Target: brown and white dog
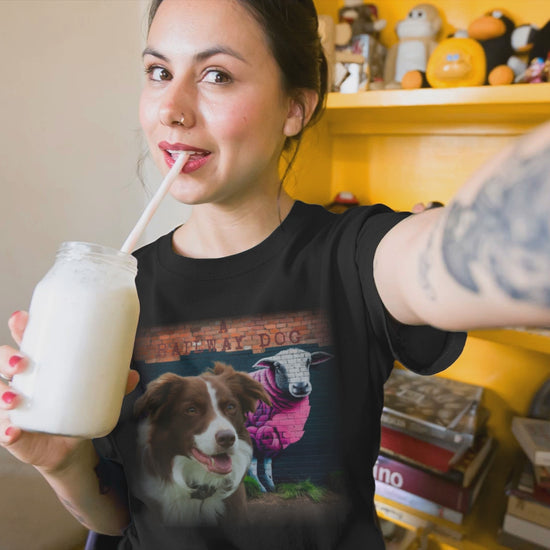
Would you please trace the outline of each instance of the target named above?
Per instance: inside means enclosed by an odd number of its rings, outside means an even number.
[[[213,369],[199,376],[182,377],[172,373],[165,373],[149,384],[145,393],[135,403],[134,412],[141,420],[139,427],[139,442],[143,450],[144,481],[143,488],[147,495],[158,503],[165,522],[172,524],[211,524],[220,522],[224,517],[241,515],[246,506],[245,490],[242,481],[252,458],[251,440],[245,426],[245,413],[255,411],[259,399],[270,405],[270,399],[259,382],[225,364],[216,363]]]

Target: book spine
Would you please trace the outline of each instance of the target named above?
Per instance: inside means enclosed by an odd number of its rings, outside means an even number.
[[[455,510],[450,509],[433,502],[390,485],[375,480],[376,493],[381,496],[417,510],[432,516],[447,520],[458,525],[462,524],[464,518],[464,514]]]
[[[533,464],[541,466],[550,466],[550,450],[538,446],[534,439],[534,435],[530,431],[529,424],[523,421],[522,417],[514,417],[511,425],[512,432],[523,449]],[[530,419],[524,419],[528,421]]]
[[[522,499],[511,494],[508,499],[507,512],[513,516],[533,522],[544,527],[550,528],[550,506],[527,500]]]
[[[529,542],[522,538],[510,533],[509,533],[501,529],[500,530],[497,536],[497,541],[500,545],[513,550],[544,550],[548,549],[539,545]]]
[[[413,436],[382,426],[381,431],[381,446],[382,448],[407,457],[417,462],[425,464],[430,467],[442,472],[448,472],[455,455],[452,451],[432,444],[416,438]]]
[[[423,519],[416,515],[403,510],[395,506],[395,500],[393,505],[376,498],[375,503],[377,514],[387,520],[411,527],[416,532],[420,529],[425,529],[429,527],[430,531],[436,533],[440,534],[455,541],[459,541],[464,538],[463,527],[461,526],[452,527],[447,524],[444,525],[433,518],[427,519]]]
[[[550,489],[550,467],[544,466],[534,466],[534,471],[537,485],[541,487],[546,489]]]
[[[422,423],[417,421],[413,418],[395,414],[389,410],[383,410],[381,417],[381,423],[390,428],[411,433],[423,437],[437,440],[457,448],[457,449],[465,443],[472,446],[476,434],[464,432],[460,432],[440,426]]]
[[[503,525],[503,530],[507,532],[518,536],[528,541],[542,546],[546,548],[550,548],[550,529],[538,525],[534,523],[514,516],[510,514],[505,514]]]
[[[394,486],[448,508],[464,513],[470,509],[471,494],[470,489],[448,481],[443,478],[382,455],[380,455],[375,465],[373,472],[375,480]]]

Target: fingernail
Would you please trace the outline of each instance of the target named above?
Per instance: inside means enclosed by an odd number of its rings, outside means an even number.
[[[2,401],[8,405],[11,405],[14,401],[17,396],[16,394],[10,391],[7,391],[3,393],[1,397]]]
[[[5,434],[7,437],[11,437],[13,435],[14,429],[12,426],[10,426],[5,430]]]
[[[9,360],[9,365],[13,368],[15,368],[23,358],[23,357],[17,355],[13,355]]]
[[[16,310],[18,311],[14,311],[11,315],[10,318],[15,316],[20,313],[20,310]]]

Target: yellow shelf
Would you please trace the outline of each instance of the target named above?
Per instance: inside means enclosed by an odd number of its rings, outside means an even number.
[[[381,125],[391,125],[394,131],[400,129],[404,133],[415,133],[415,127],[424,133],[426,125],[445,127],[446,133],[458,132],[466,125],[471,132],[473,126],[477,126],[480,132],[499,133],[499,123],[508,128],[511,124],[521,131],[550,119],[550,82],[539,84],[520,84],[504,86],[490,86],[437,89],[402,90],[375,90],[353,94],[332,93],[328,95],[326,116],[332,134],[359,133],[369,133]]]
[[[469,336],[506,345],[518,347],[533,351],[550,354],[550,329],[540,330],[531,330],[527,329],[523,330],[518,329],[514,330],[510,329],[500,329],[496,330],[481,330],[469,332]]]

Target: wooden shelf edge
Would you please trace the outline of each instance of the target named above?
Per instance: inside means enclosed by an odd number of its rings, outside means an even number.
[[[330,93],[327,102],[327,109],[371,108],[378,109],[400,107],[437,106],[448,107],[454,105],[484,105],[493,104],[515,105],[540,103],[550,106],[550,83],[541,83],[537,84],[519,84],[504,86],[489,86],[450,88],[407,90],[375,90],[351,94],[335,93]]]

